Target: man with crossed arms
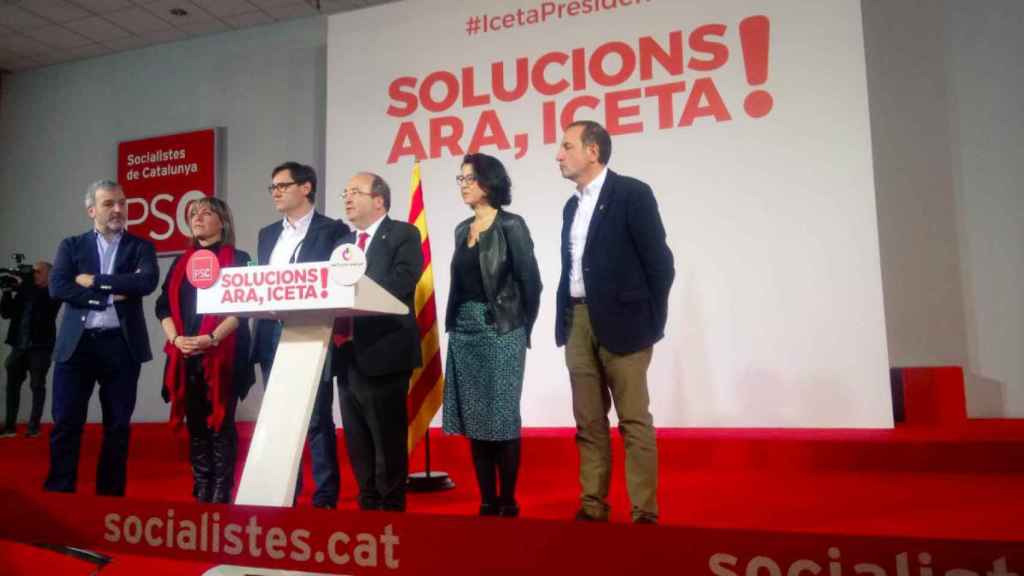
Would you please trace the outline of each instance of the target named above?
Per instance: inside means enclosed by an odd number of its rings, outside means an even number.
[[[66,238],[59,246],[49,283],[50,296],[65,303],[65,308],[54,352],[53,429],[50,436],[50,468],[43,488],[48,491],[75,492],[81,437],[93,388],[98,382],[103,421],[103,437],[96,474],[96,493],[100,495],[125,496],[131,419],[134,410],[141,364],[152,359],[141,299],[156,289],[159,273],[153,244],[126,232],[126,198],[119,184],[109,180],[100,180],[88,186],[84,202],[94,228],[83,234]]]

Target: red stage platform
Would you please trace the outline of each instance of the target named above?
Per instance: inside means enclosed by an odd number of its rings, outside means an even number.
[[[713,538],[716,531],[755,531],[769,535],[802,534],[1008,543],[1015,559],[1024,560],[1024,421],[961,419],[954,423],[931,417],[897,426],[894,430],[846,430],[686,429],[658,430],[661,492],[662,530],[681,526]],[[537,525],[557,525],[559,531],[585,529],[571,521],[577,507],[576,458],[572,429],[532,429],[525,431],[519,495],[524,520],[487,520],[486,527],[496,522],[531,525],[530,519],[557,521]],[[137,424],[133,429],[127,500],[189,503],[191,485],[184,440],[174,438],[164,424]],[[432,515],[470,518],[476,513],[478,501],[467,445],[463,438],[444,436],[435,430],[432,436],[433,465],[450,473],[458,486],[452,491],[430,494],[410,494],[408,508],[418,523]],[[48,450],[45,433],[38,439],[0,439],[0,490],[38,500],[47,465]],[[145,557],[117,551],[103,574],[199,574],[210,564]],[[623,481],[621,443],[615,433],[615,473],[612,490],[613,524],[634,531],[628,523],[628,504]],[[89,426],[83,445],[79,492],[91,494],[101,428]],[[355,511],[354,486],[343,445],[339,445],[343,468],[340,512]],[[297,512],[310,509],[308,481]],[[0,555],[17,554],[17,545],[0,545]],[[243,452],[251,432],[251,425],[241,426]],[[413,457],[413,471],[422,468],[422,450]],[[916,414],[912,398],[908,395],[907,415]],[[946,406],[934,414],[957,414]],[[916,376],[904,374],[912,389]],[[374,516],[350,512],[345,518]],[[731,572],[743,573],[742,563]],[[322,521],[322,512],[309,512]]]

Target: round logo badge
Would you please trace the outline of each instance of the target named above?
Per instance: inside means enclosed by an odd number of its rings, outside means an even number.
[[[366,268],[366,258],[364,252],[354,244],[343,244],[333,250],[330,260],[330,278],[333,283],[340,286],[346,286],[354,284],[364,275]]]
[[[193,253],[186,265],[186,277],[190,284],[199,289],[205,289],[213,286],[219,277],[220,273],[220,265],[217,256],[211,251],[204,248]]]

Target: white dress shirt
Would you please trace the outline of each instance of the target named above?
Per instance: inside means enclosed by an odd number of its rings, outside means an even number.
[[[282,223],[283,229],[271,253],[269,264],[277,266],[292,263],[293,259],[297,257],[300,246],[308,231],[315,210],[311,207],[308,213],[293,224],[286,217]]]
[[[581,190],[574,193],[579,200],[578,205],[570,231],[570,247],[571,265],[569,277],[570,284],[569,289],[571,297],[582,298],[586,296],[582,266],[582,260],[592,217],[602,188],[607,176],[608,170],[606,166],[598,176]]]
[[[124,232],[116,234],[109,243],[103,235],[96,232],[96,245],[99,257],[100,267],[99,274],[112,274],[120,242]],[[108,296],[106,308],[102,311],[90,310],[87,315],[85,323],[85,329],[104,328],[116,328],[120,326],[119,319],[113,303],[113,294]]]

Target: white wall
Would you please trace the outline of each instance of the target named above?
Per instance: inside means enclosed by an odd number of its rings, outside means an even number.
[[[324,85],[324,22],[320,17],[227,33],[13,75],[5,80],[0,119],[0,256],[18,250],[33,258],[52,259],[61,237],[87,230],[90,225],[81,202],[86,185],[97,179],[115,177],[118,141],[212,126],[225,126],[224,189],[238,226],[238,246],[255,255],[257,229],[278,218],[265,191],[272,167],[290,158],[323,168]],[[165,420],[168,411],[159,394],[163,366],[162,333],[154,317],[148,319],[155,360],[143,366],[135,419],[142,421]],[[240,417],[251,417],[258,408],[262,387],[257,386],[241,408]],[[20,410],[25,419],[29,401],[26,383]],[[98,401],[94,399],[89,418],[98,418]],[[147,312],[152,310],[156,293],[145,301]],[[161,259],[162,276],[171,260]]]
[[[966,358],[963,296],[960,279],[956,209],[950,165],[949,102],[946,83],[944,17],[941,5],[931,0],[865,0],[863,10],[882,269],[890,361],[893,366],[914,366],[963,364]]]
[[[952,150],[951,167],[958,211],[959,253],[963,275],[969,378],[968,408],[972,416],[1024,418],[1024,188],[1024,59],[1024,4],[1016,0],[987,0],[983,4],[946,0],[945,45],[947,60],[947,88],[950,104],[949,127]]]
[[[980,3],[922,0],[863,0],[863,8],[882,265],[890,362],[894,366],[962,365],[966,368],[968,413],[975,417],[1024,417],[1024,211],[1024,152],[1021,143],[1024,113],[1019,95],[1024,91],[1024,41],[1019,31],[1024,21],[1024,3],[1013,0],[996,0]]]

